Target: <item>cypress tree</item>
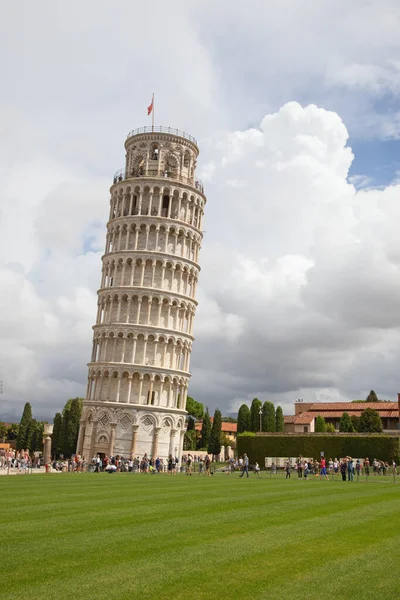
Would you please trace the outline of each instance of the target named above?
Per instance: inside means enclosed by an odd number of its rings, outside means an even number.
[[[34,451],[43,451],[43,447],[44,427],[44,422],[40,421],[37,423],[36,432],[35,447]]]
[[[183,449],[186,450],[192,451],[196,449],[196,437],[194,429],[189,431],[185,432],[183,445]]]
[[[359,431],[359,417],[352,415],[351,418],[351,422],[353,427],[353,431],[355,432]]]
[[[221,450],[221,437],[222,421],[222,417],[221,413],[217,407],[214,413],[214,417],[211,430],[207,451],[211,454],[215,456],[220,454]]]
[[[192,416],[190,416],[188,417],[187,426],[187,431],[195,430],[195,421]]]
[[[58,458],[63,451],[62,444],[62,416],[60,412],[57,412],[54,417],[53,423],[53,427],[52,444],[53,454]]]
[[[315,420],[315,432],[325,432],[326,430],[326,424],[324,416],[318,415]]]
[[[67,442],[69,450],[68,456],[75,453],[77,444],[80,424],[80,420],[82,412],[82,405],[83,399],[79,398],[72,399],[71,405],[68,416],[67,433]]]
[[[68,408],[64,407],[62,415],[61,441],[62,452],[65,458],[70,456],[68,443],[67,440],[68,423],[69,415],[69,406]]]
[[[36,442],[36,428],[37,422],[34,418],[30,422],[26,433],[25,442],[24,448],[28,449],[31,453],[32,452]]]
[[[16,441],[16,449],[21,450],[26,448],[27,439],[29,427],[32,420],[32,411],[30,403],[27,402],[24,407],[23,413],[20,421],[18,433]]]
[[[74,399],[69,399],[64,406],[62,417],[62,452],[66,458],[75,453],[79,431],[81,412],[82,414],[82,408],[83,398],[76,398]]]
[[[284,430],[284,418],[282,409],[279,405],[276,410],[276,432],[283,432]]]
[[[262,408],[262,404],[261,402],[258,398],[254,398],[251,405],[250,414],[250,431],[257,432],[261,431],[260,430],[260,417],[259,413],[261,408]]]
[[[262,412],[262,431],[267,432],[274,432],[276,427],[276,421],[275,408],[272,402],[267,401],[263,403]]]
[[[203,420],[202,424],[201,435],[201,447],[203,448],[207,448],[209,443],[211,430],[211,422],[209,414],[208,407],[206,407],[206,409]]]
[[[377,395],[374,390],[371,390],[369,394],[366,399],[366,402],[379,402]]]
[[[40,421],[33,420],[31,421],[31,425],[29,429],[29,436],[28,447],[31,452],[40,451],[43,449],[43,435],[44,423]]]
[[[339,431],[342,433],[353,432],[353,427],[350,416],[347,412],[344,412],[341,417],[340,422]]]
[[[239,409],[238,413],[237,424],[237,433],[242,433],[245,431],[250,431],[250,410],[247,404],[242,404]]]

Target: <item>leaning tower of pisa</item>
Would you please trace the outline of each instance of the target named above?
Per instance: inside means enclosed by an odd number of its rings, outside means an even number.
[[[146,127],[129,132],[125,142],[126,156],[125,168],[115,174],[111,191],[110,208],[98,301],[97,319],[94,328],[93,347],[89,370],[87,392],[82,415],[77,450],[88,460],[98,453],[106,455],[141,456],[146,452],[149,456],[166,458],[170,453],[181,456],[185,426],[185,413],[193,335],[193,322],[197,303],[195,298],[199,272],[198,258],[202,237],[202,221],[206,199],[202,185],[195,175],[199,150],[195,139],[184,132],[163,127]]]

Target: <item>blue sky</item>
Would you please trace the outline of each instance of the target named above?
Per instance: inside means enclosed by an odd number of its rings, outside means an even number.
[[[355,175],[365,175],[371,179],[369,185],[374,186],[385,186],[389,185],[399,176],[400,166],[400,141],[395,139],[352,139],[350,136],[349,143],[356,155],[350,170],[350,176]]]

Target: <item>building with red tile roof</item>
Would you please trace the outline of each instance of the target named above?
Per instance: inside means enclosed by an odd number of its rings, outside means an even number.
[[[321,403],[309,403],[295,402],[295,415],[284,416],[284,422],[285,432],[290,433],[311,433],[315,431],[315,418],[318,416],[323,416],[327,424],[332,424],[336,430],[339,430],[340,419],[345,411],[351,416],[360,417],[362,413],[367,407],[376,410],[381,417],[383,430],[388,432],[399,431],[399,416],[400,398],[398,402],[343,402]]]
[[[236,441],[237,433],[237,423],[229,422],[224,422],[223,420],[222,424],[221,431],[229,438],[233,441]],[[195,427],[196,431],[201,431],[202,427],[202,421],[200,420],[195,423]],[[214,418],[215,417],[210,417],[212,423]]]

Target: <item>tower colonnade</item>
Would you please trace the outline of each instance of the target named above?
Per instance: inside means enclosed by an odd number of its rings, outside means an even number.
[[[200,269],[198,262],[202,239],[202,224],[206,199],[201,182],[195,178],[198,150],[196,140],[187,134],[166,128],[155,128],[149,131],[145,128],[130,133],[125,143],[126,153],[126,167],[115,175],[111,189],[110,207],[102,269],[87,388],[77,450],[90,460],[95,453],[129,455],[146,453],[166,459],[169,453],[181,454],[185,427],[186,401],[190,375],[190,359],[193,341],[193,325],[197,303],[195,299]]]

